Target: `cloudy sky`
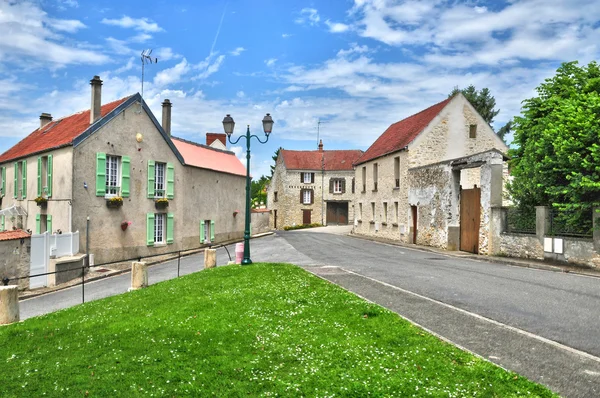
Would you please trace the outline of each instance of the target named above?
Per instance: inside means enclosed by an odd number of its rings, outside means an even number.
[[[493,125],[497,129],[519,112],[521,101],[534,95],[534,87],[552,75],[561,62],[576,60],[583,64],[600,57],[600,0],[435,1],[355,0],[318,1],[214,0],[123,1],[105,0],[0,0],[0,154],[38,127],[40,112],[47,112],[58,118],[90,107],[89,79],[98,74],[103,79],[103,103],[141,91],[141,50],[152,49],[159,63],[146,66],[144,97],[160,121],[160,102],[167,97],[173,102],[173,135],[203,143],[207,132],[222,132],[222,119],[227,112],[236,119],[236,133],[243,133],[248,123],[252,132],[262,136],[261,118],[269,111],[276,121],[270,141],[264,146],[253,140],[253,175],[268,174],[272,154],[279,147],[290,149],[316,149],[318,132],[327,149],[367,148],[390,124],[446,98],[453,87],[489,87],[501,111]],[[231,148],[243,158],[241,144]]]

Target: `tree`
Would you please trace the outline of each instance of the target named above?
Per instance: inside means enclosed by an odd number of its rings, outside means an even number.
[[[462,93],[488,124],[491,126],[495,117],[499,114],[500,110],[494,109],[496,105],[495,98],[490,93],[489,88],[484,88],[479,91],[472,85],[470,85],[466,88],[461,90],[456,86],[449,95],[450,98],[458,93]]]
[[[503,140],[506,144],[506,138],[505,140],[506,135],[510,134],[512,130],[513,123],[512,119],[511,121],[509,121],[502,127],[496,132],[497,136]]]
[[[576,61],[562,64],[558,69],[555,76],[546,80],[536,88],[538,96],[523,101],[522,114],[514,119],[514,147],[509,153],[512,158],[510,162],[511,174],[515,178],[508,188],[513,198],[519,206],[552,205],[563,210],[576,210],[587,209],[600,204],[600,68],[596,62],[592,62],[586,66],[580,66]],[[584,222],[573,215],[571,223]]]
[[[272,178],[273,175],[275,170],[275,165],[281,148],[278,148],[272,157],[273,161],[274,159],[275,164],[270,166],[271,174],[270,178]]]
[[[269,178],[263,175],[260,179],[251,181],[251,193],[252,203],[253,207],[257,207],[257,203],[259,206],[261,202],[266,204],[266,187],[270,180]]]

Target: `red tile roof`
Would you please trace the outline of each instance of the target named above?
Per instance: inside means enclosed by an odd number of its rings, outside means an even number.
[[[0,156],[0,163],[25,157],[37,153],[60,147],[71,145],[74,138],[75,138],[90,127],[90,110],[86,110],[51,122],[44,126],[35,130],[30,134]],[[101,107],[101,116],[103,117],[129,98],[130,97],[126,97],[119,100],[106,104]]]
[[[402,149],[414,140],[417,136],[441,111],[450,101],[451,97],[424,110],[391,125],[367,150],[362,157],[357,160],[356,165]]]
[[[28,238],[32,235],[22,230],[18,229],[17,230],[13,230],[0,232],[0,241],[16,240],[24,238]]]
[[[287,169],[306,170],[321,170],[323,157],[324,161],[324,170],[329,171],[353,170],[353,164],[364,152],[360,150],[333,150],[321,151],[317,150],[309,151],[298,151],[281,149],[284,163]]]
[[[235,155],[233,152],[225,151],[181,139],[182,138],[171,137],[172,141],[182,156],[186,165],[198,167],[242,176],[246,176],[246,168]]]

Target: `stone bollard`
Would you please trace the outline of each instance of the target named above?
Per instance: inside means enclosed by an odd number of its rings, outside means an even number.
[[[132,269],[131,276],[132,274],[131,285],[128,291],[136,290],[144,288],[148,286],[148,275],[147,266],[145,262],[132,262]]]
[[[0,325],[11,324],[19,321],[20,319],[19,311],[18,292],[18,285],[11,285],[9,286],[0,286]]]
[[[216,267],[216,249],[205,249],[204,254],[204,267],[205,269],[209,268],[213,268]]]

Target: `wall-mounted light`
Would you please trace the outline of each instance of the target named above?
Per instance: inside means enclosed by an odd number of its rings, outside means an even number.
[[[139,144],[140,143],[143,141],[143,135],[141,133],[137,133],[136,136],[136,140]]]

